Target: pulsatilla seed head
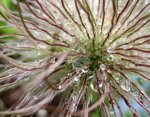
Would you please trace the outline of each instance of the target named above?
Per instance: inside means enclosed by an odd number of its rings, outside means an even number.
[[[120,102],[124,103],[130,112],[131,116],[138,117],[136,116],[142,115],[135,105],[143,109],[144,116],[150,116],[150,108],[149,110],[150,101],[148,92],[145,86],[150,87],[150,31],[149,33],[150,25],[150,4],[149,0],[22,0],[9,0],[12,2],[13,8],[8,8],[4,2],[0,0],[0,18],[2,22],[8,22],[1,28],[13,28],[12,33],[5,33],[0,36],[0,59],[4,61],[0,70],[0,93],[13,89],[12,94],[13,95],[17,94],[16,99],[18,103],[12,104],[8,110],[0,111],[0,115],[28,115],[40,110],[39,108],[51,111],[50,116],[63,116],[67,117],[84,115],[85,117],[94,116],[94,114],[106,117],[114,116],[119,117],[125,114]]]

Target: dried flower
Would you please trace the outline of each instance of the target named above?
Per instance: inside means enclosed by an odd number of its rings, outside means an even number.
[[[21,87],[21,93],[17,95],[19,98],[16,104],[10,108],[11,110],[0,112],[0,115],[27,115],[35,112],[40,108],[45,108],[53,111],[52,115],[55,116],[66,117],[82,115],[86,117],[91,116],[90,112],[99,108],[102,116],[104,117],[117,116],[123,116],[122,108],[119,106],[118,100],[122,99],[130,111],[133,117],[138,117],[139,112],[135,107],[132,102],[134,102],[140,106],[149,116],[150,114],[150,108],[147,106],[150,105],[150,99],[144,91],[144,86],[139,83],[134,79],[139,79],[140,81],[145,83],[150,81],[150,9],[150,4],[149,0],[24,0],[21,2],[18,0],[11,0],[16,5],[16,9],[12,10],[12,11],[1,3],[1,9],[6,13],[1,13],[2,19],[8,22],[7,27],[13,27],[17,30],[16,33],[0,35],[0,38],[11,36],[16,37],[14,40],[1,43],[0,57],[8,61],[2,67],[6,69],[1,70],[0,79],[0,92],[7,90]],[[55,107],[51,102],[56,100]],[[16,54],[20,56],[15,59]]]

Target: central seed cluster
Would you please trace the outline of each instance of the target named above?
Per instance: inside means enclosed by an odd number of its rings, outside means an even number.
[[[109,58],[111,58],[109,52],[108,54],[108,50],[105,49],[107,48],[102,48],[100,47],[100,43],[96,44],[95,43],[94,47],[92,43],[87,43],[89,44],[85,44],[87,45],[83,47],[85,48],[83,48],[86,54],[82,56],[75,61],[73,65],[76,68],[82,68],[83,66],[87,66],[88,70],[93,72],[94,71],[99,69],[100,65],[104,68],[102,69],[106,69],[107,65],[108,65],[112,64],[112,60]]]

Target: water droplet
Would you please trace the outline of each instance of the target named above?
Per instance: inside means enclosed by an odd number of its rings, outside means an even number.
[[[42,84],[38,85],[41,87],[44,85]]]
[[[31,79],[28,78],[25,78],[24,81],[27,82]]]
[[[55,17],[55,20],[57,24],[61,24],[61,20],[62,22],[61,18],[57,17]]]
[[[100,67],[102,71],[106,70],[106,65],[105,64],[101,64]]]
[[[115,63],[120,64],[121,62],[119,59],[115,59],[114,61]]]
[[[108,73],[112,73],[112,70],[107,70]]]
[[[88,68],[86,67],[82,69],[82,73],[87,73],[88,72]]]
[[[111,54],[107,59],[110,61],[114,61],[115,57]]]
[[[63,88],[62,87],[61,84],[58,88],[59,89]]]
[[[86,14],[81,8],[80,13],[81,15],[85,15]]]
[[[37,117],[47,117],[48,115],[48,114],[47,110],[43,109],[39,109],[37,112]]]
[[[79,78],[77,76],[76,78],[75,76],[74,81],[78,82]]]
[[[44,13],[43,12],[43,17],[46,18],[48,18],[48,16]]]
[[[144,4],[146,4],[146,6],[149,2],[149,0],[145,0]]]
[[[111,112],[110,110],[110,114],[113,115],[114,113],[113,109]]]
[[[54,63],[57,61],[57,58],[55,57],[51,59],[51,62]]]
[[[38,46],[43,49],[46,49],[46,45],[42,44],[39,44]]]
[[[68,31],[73,32],[76,30],[72,27],[70,27],[69,26]]]
[[[108,28],[109,30],[108,26],[105,26],[103,30],[103,33],[105,36],[108,32]]]
[[[122,89],[126,91],[130,91],[131,90],[129,84],[125,82],[122,82],[121,87]]]
[[[115,78],[118,82],[119,78],[119,77],[115,77]]]
[[[97,25],[100,26],[102,25],[101,21],[102,23],[102,19],[98,19],[97,21]]]
[[[90,86],[93,91],[97,92],[97,91],[94,87],[92,83],[91,82]]]
[[[76,104],[75,101],[72,105],[73,107],[77,105]]]
[[[72,74],[69,73],[66,75],[70,76]]]
[[[30,24],[27,26],[30,28],[34,28],[34,26]]]
[[[33,100],[38,100],[38,97],[36,96],[32,97],[35,99]]]
[[[90,79],[94,78],[94,76],[92,75],[87,78]]]
[[[86,33],[86,29],[83,29],[83,32]]]
[[[41,52],[38,52],[37,55],[40,56],[41,54]]]
[[[123,50],[124,50],[128,49],[128,45],[124,45],[122,46]]]
[[[99,82],[99,87],[101,88],[103,86],[102,81],[100,84]]]
[[[53,38],[52,37],[48,35],[48,36],[45,37],[47,38],[50,43]]]
[[[109,47],[107,50],[107,52],[111,54],[112,53],[116,53],[116,52],[113,48]]]
[[[61,7],[61,4],[58,2],[55,3],[57,7]],[[46,2],[47,4],[47,1]]]
[[[129,44],[131,45],[124,45],[121,47],[125,50],[126,50],[133,47],[133,45]]]

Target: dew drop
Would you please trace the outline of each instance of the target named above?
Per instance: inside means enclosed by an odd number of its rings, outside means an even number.
[[[39,44],[38,46],[43,49],[46,49],[46,45],[42,44]]]
[[[79,78],[77,76],[76,78],[75,76],[74,81],[78,82]]]
[[[38,85],[41,87],[44,85],[42,84]]]
[[[87,73],[88,72],[88,68],[86,67],[82,69],[82,73]]]
[[[103,86],[102,81],[100,84],[99,82],[99,87],[101,88]]]
[[[115,59],[114,61],[115,63],[120,64],[121,62],[119,59]]]
[[[40,56],[41,54],[41,52],[38,52],[37,55]]]
[[[110,114],[113,115],[114,113],[114,111],[110,111]]]
[[[80,13],[81,15],[85,15],[86,14],[81,8]]]
[[[125,89],[128,91],[130,91],[130,87],[129,86]]]
[[[31,79],[28,78],[25,78],[24,81],[27,82]]]
[[[108,58],[109,61],[114,61],[115,57],[111,54]]]
[[[70,76],[72,74],[69,73],[66,75]]]
[[[43,109],[39,109],[37,112],[37,117],[47,117],[48,115],[48,114],[47,110]]]
[[[115,78],[118,82],[119,78],[119,77],[115,77]]]
[[[109,47],[107,50],[107,52],[111,54],[112,53],[116,53],[116,52],[113,48]]]
[[[107,70],[108,73],[112,73],[112,70]]]
[[[57,61],[57,57],[56,59],[55,57],[51,59],[51,62],[54,63]]]
[[[32,25],[28,25],[29,28],[34,28],[34,26]]]
[[[92,75],[87,78],[90,79],[94,78],[94,76]]]
[[[46,36],[46,37],[49,41],[53,39],[51,36]]]
[[[57,17],[55,17],[55,20],[57,24],[61,24],[61,20],[62,22],[61,18]]]
[[[105,64],[101,64],[100,67],[102,71],[106,70],[106,65]]]
[[[97,21],[97,25],[100,26],[102,25],[101,21],[102,23],[102,19],[98,19]]]
[[[55,3],[57,7],[61,7],[61,4],[58,2]],[[47,3],[47,2],[46,1],[46,3]]]
[[[83,29],[83,32],[86,33],[86,29]]]
[[[149,2],[149,0],[145,0],[144,4],[145,2],[146,6]]]
[[[74,32],[75,31],[74,28],[70,27],[67,29],[71,32]]]
[[[128,45],[124,45],[122,46],[123,50],[124,50],[128,49]]]
[[[48,18],[48,16],[44,13],[43,12],[43,17],[46,18]]]
[[[72,105],[74,108],[76,105],[75,101]]]
[[[62,87],[61,84],[58,88],[59,89],[63,88]]]
[[[97,91],[94,87],[92,83],[91,82],[90,86],[93,91],[97,92]]]
[[[130,87],[127,83],[126,85],[124,82],[121,84],[121,88],[126,91],[130,91]]]
[[[36,96],[32,97],[35,99],[33,100],[38,100],[38,97]]]

